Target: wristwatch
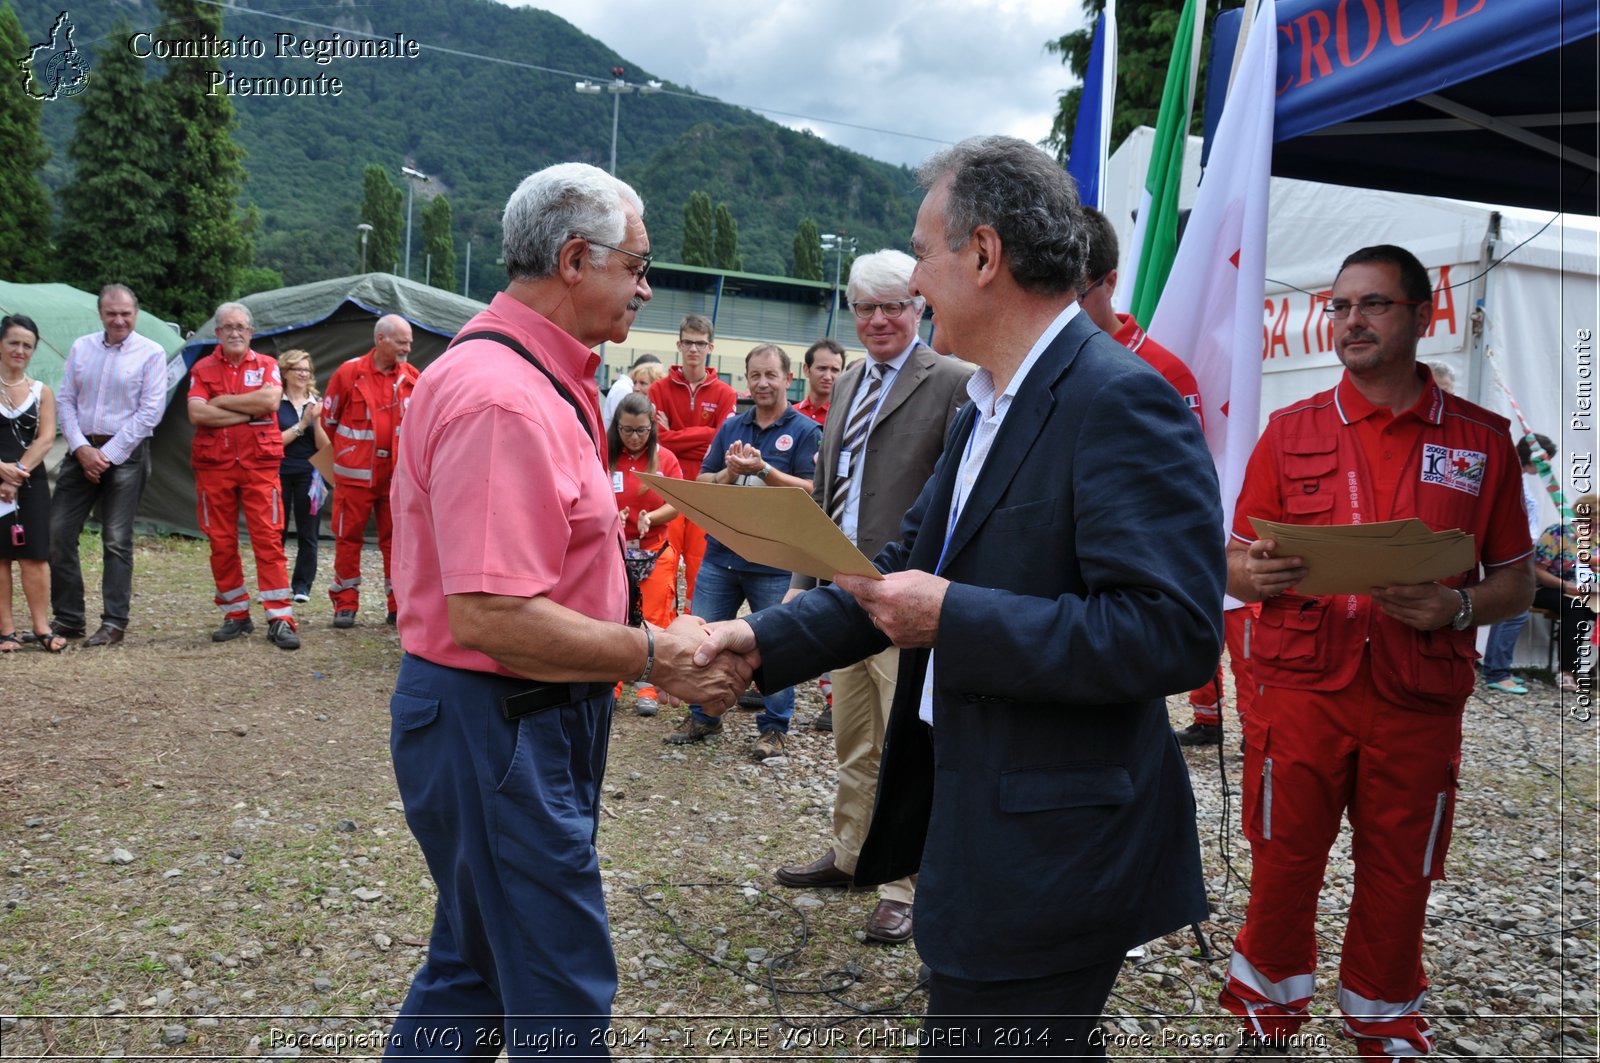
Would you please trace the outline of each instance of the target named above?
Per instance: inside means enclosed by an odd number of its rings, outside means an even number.
[[[1460,597],[1461,605],[1450,621],[1450,626],[1457,631],[1463,631],[1472,626],[1474,618],[1474,610],[1472,598],[1466,590],[1457,588],[1456,592]]]
[[[756,475],[764,482],[765,482],[772,471],[770,464],[764,463],[762,467]]]

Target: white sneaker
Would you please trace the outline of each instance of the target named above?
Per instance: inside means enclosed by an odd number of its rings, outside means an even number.
[[[309,595],[304,593],[297,593],[293,595],[293,601],[296,603],[304,603],[310,600]]]

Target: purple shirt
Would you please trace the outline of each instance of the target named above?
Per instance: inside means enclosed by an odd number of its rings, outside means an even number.
[[[57,400],[58,418],[70,452],[89,444],[87,436],[113,436],[100,450],[113,465],[121,465],[144,439],[152,434],[163,415],[167,394],[166,354],[158,343],[135,332],[118,344],[106,344],[104,331],[83,336],[73,343],[65,363]]]

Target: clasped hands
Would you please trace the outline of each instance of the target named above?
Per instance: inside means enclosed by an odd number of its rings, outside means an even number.
[[[942,604],[950,581],[926,572],[912,570],[887,574],[883,580],[847,575],[835,575],[835,584],[855,597],[874,625],[900,648],[930,647],[935,643]],[[727,699],[714,705],[701,701],[702,708],[713,717],[732,706],[761,659],[754,631],[744,619],[706,623],[698,618],[684,616],[675,621],[667,633],[700,636],[690,660],[695,667],[710,670],[726,664],[743,676]],[[678,693],[664,679],[661,685],[671,693]]]

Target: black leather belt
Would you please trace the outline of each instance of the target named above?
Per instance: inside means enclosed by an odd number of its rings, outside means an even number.
[[[534,682],[514,693],[501,696],[500,703],[503,717],[508,720],[514,720],[549,709],[586,700],[608,691],[615,684],[601,683],[538,683]]]

